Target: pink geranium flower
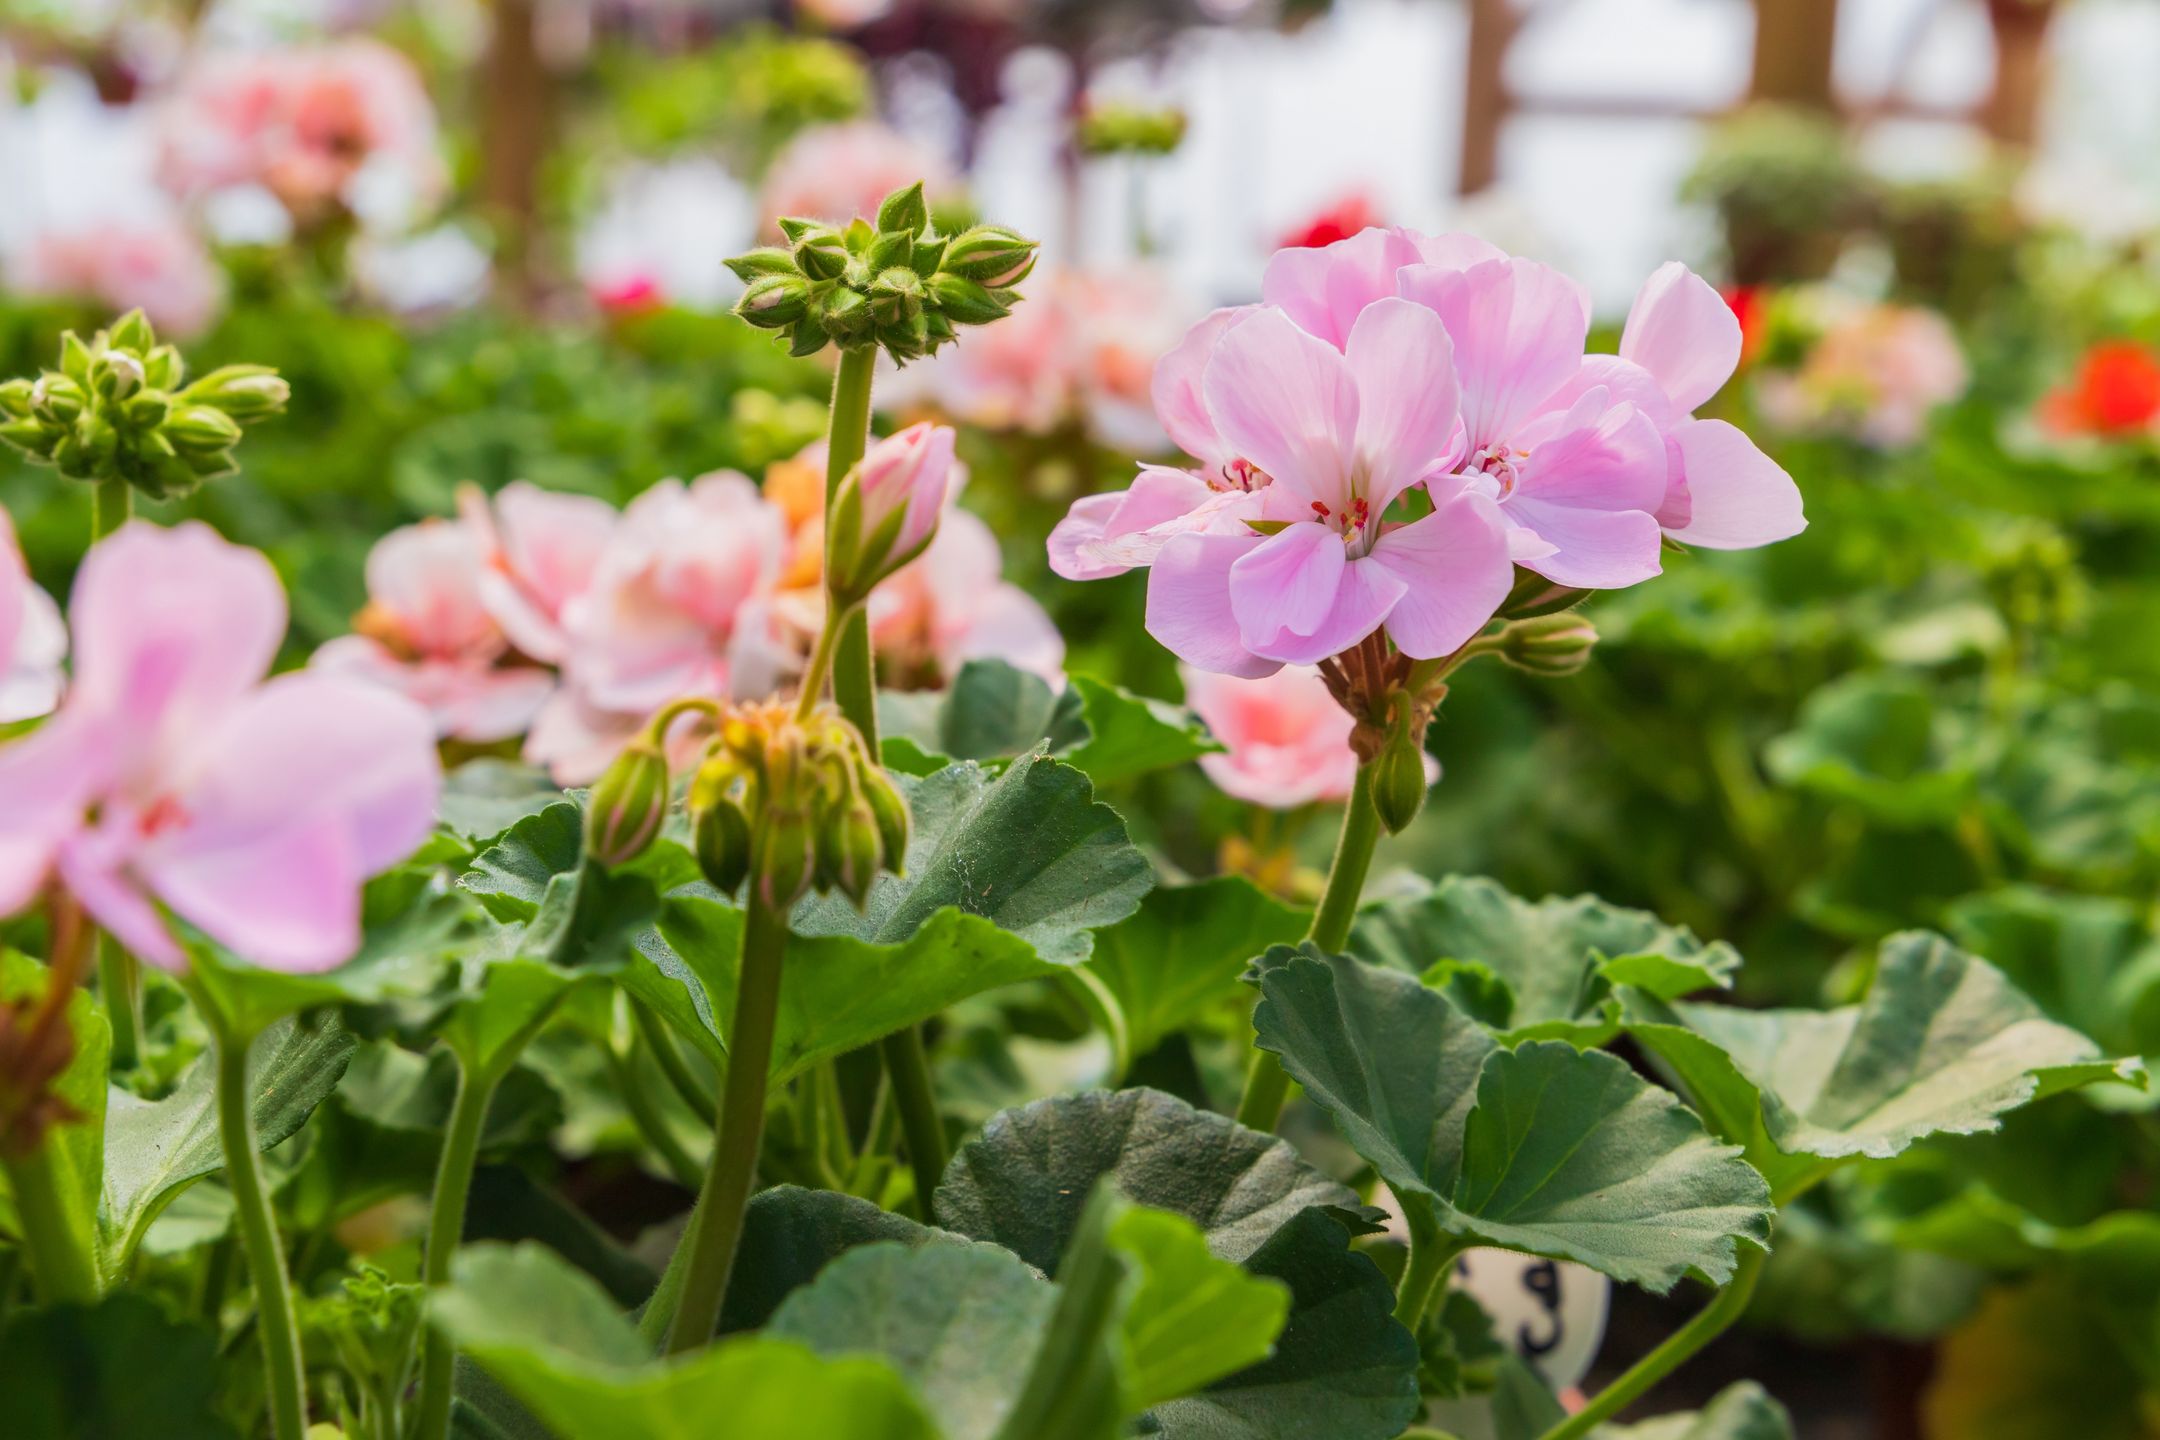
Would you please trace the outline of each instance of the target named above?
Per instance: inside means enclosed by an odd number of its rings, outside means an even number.
[[[507,485],[491,499],[475,485],[462,486],[458,493],[459,514],[480,543],[479,599],[518,652],[544,663],[561,664],[569,649],[563,618],[570,603],[590,587],[617,520],[617,511],[599,498],[550,492],[520,480]]]
[[[70,608],[77,660],[73,687],[57,716],[30,736],[0,749],[0,787],[10,798],[0,817],[0,914],[20,910],[56,877],[97,922],[141,958],[167,969],[184,968],[185,952],[164,918],[163,906],[251,962],[291,971],[326,970],[352,955],[359,941],[361,882],[409,854],[429,830],[441,779],[430,724],[416,705],[383,689],[312,671],[264,680],[285,628],[285,596],[267,561],[194,523],[165,531],[138,521],[96,547],[80,568]]]
[[[796,135],[772,161],[759,202],[765,230],[776,235],[779,217],[801,217],[843,224],[858,216],[874,216],[884,196],[921,179],[932,198],[948,193],[956,186],[950,167],[913,140],[876,121],[855,121],[809,128]]]
[[[867,603],[872,640],[880,664],[894,683],[910,689],[949,681],[969,659],[998,659],[1061,684],[1065,647],[1061,635],[1040,604],[1019,587],[1002,579],[1002,556],[991,528],[975,514],[952,506],[945,511],[936,536],[922,556],[878,585]]]
[[[357,633],[332,640],[317,650],[312,667],[397,689],[430,713],[439,736],[486,743],[522,734],[555,687],[549,672],[527,666],[501,664],[510,649],[503,630],[482,600],[483,544],[471,525],[438,519],[392,531],[372,548],[365,569],[370,602],[356,623]]]
[[[62,665],[66,652],[67,633],[55,603],[29,576],[17,545],[10,518],[0,510],[0,725],[47,715],[57,704],[64,685]]]
[[[600,555],[589,586],[561,607],[563,686],[536,719],[524,752],[568,785],[592,779],[641,722],[666,703],[682,697],[755,697],[771,692],[791,662],[772,625],[771,603],[787,548],[786,520],[746,477],[731,472],[708,475],[688,486],[670,479],[643,493],[626,508]]]
[[[151,217],[107,218],[70,229],[48,230],[36,234],[8,267],[9,284],[21,293],[89,301],[117,313],[141,307],[159,331],[174,339],[188,339],[209,327],[223,300],[223,275],[201,240],[173,214]]]
[[[1183,667],[1186,701],[1226,750],[1201,757],[1201,768],[1218,787],[1237,799],[1281,811],[1314,802],[1342,800],[1350,793],[1359,762],[1351,748],[1352,716],[1337,703],[1316,670],[1288,666],[1269,676],[1247,680]]]

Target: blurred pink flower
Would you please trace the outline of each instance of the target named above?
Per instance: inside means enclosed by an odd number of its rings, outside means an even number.
[[[476,531],[464,522],[432,520],[392,531],[375,544],[365,565],[369,604],[354,623],[357,633],[333,639],[317,650],[311,667],[395,689],[426,709],[441,737],[487,743],[522,734],[554,688],[553,676],[539,668],[500,665],[510,647],[502,628],[482,601],[483,543]]]
[[[34,236],[8,267],[10,286],[22,294],[80,299],[117,313],[141,307],[160,331],[184,340],[208,328],[223,299],[223,274],[200,239],[174,215],[157,218],[106,219],[74,229],[45,231]]]
[[[561,606],[563,687],[538,716],[526,744],[526,758],[545,765],[566,785],[592,779],[640,722],[669,701],[690,696],[761,696],[774,688],[791,662],[772,624],[771,602],[788,545],[785,519],[746,477],[731,472],[708,475],[687,486],[676,480],[662,481],[628,505],[598,557],[590,586]]]
[[[480,544],[479,599],[515,648],[528,657],[558,665],[567,655],[568,639],[563,628],[564,613],[571,601],[589,589],[618,518],[615,509],[598,498],[547,491],[519,480],[504,487],[491,499],[475,485],[462,486],[457,494],[460,516]]]
[[[49,714],[57,705],[64,686],[63,662],[67,643],[66,627],[53,600],[30,579],[16,542],[10,518],[0,510],[0,724],[9,724]]]
[[[346,38],[321,46],[221,54],[204,61],[183,79],[165,128],[164,176],[169,187],[189,198],[231,186],[260,185],[275,195],[302,226],[320,222],[336,209],[363,206],[362,184],[377,184],[403,204],[434,196],[445,184],[446,172],[438,153],[435,113],[415,68],[401,53],[369,38]]]
[[[1002,579],[1002,558],[995,535],[984,521],[970,511],[948,506],[931,546],[921,557],[880,584],[867,603],[872,638],[880,667],[899,688],[921,688],[950,680],[969,659],[999,659],[1061,685],[1065,648],[1061,635],[1039,603],[1019,587]]]
[[[1273,809],[1290,809],[1312,802],[1341,800],[1351,792],[1358,761],[1350,747],[1353,719],[1334,699],[1316,670],[1287,666],[1266,677],[1244,678],[1213,674],[1187,666],[1181,668],[1187,702],[1226,751],[1201,757],[1201,768],[1218,787],[1235,798]]]
[[[922,179],[933,200],[957,187],[951,168],[916,142],[873,120],[812,127],[797,134],[772,162],[761,191],[759,212],[767,234],[777,235],[776,221],[782,217],[802,217],[842,224],[858,216],[874,217],[885,195]]]
[[[194,523],[166,531],[137,521],[94,548],[78,573],[70,611],[77,654],[74,686],[53,721],[0,750],[0,787],[11,799],[0,819],[0,914],[22,909],[55,875],[98,923],[144,960],[176,971],[187,962],[159,907],[164,906],[252,963],[294,972],[330,969],[359,946],[361,882],[409,854],[430,829],[441,777],[430,726],[419,708],[386,690],[311,671],[264,680],[285,628],[285,596],[267,561]]]
[[[1757,403],[1766,416],[1787,429],[1848,434],[1877,449],[1897,449],[1915,444],[1924,434],[1930,412],[1962,395],[1970,378],[1963,355],[1949,324],[1937,313],[1919,307],[1885,304],[1851,306],[1825,301],[1822,331],[1796,372],[1763,371],[1757,379]]]

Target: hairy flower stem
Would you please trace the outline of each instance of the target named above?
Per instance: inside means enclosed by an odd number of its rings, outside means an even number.
[[[876,347],[843,350],[835,380],[829,423],[825,500],[830,515],[841,482],[862,457],[867,446]],[[878,753],[874,663],[866,614],[859,607],[842,618],[837,643],[837,661],[833,674],[834,698],[842,713],[861,732],[873,759]],[[833,535],[828,531],[827,572],[831,573]],[[828,591],[829,612],[837,610]]]
[[[803,685],[801,714],[816,704],[822,658],[829,649],[834,701],[844,716],[860,733],[873,762],[880,756],[874,662],[865,607],[858,605],[843,614],[828,588],[826,633],[821,636]],[[924,1215],[947,1162],[943,1125],[937,1111],[920,1026],[911,1025],[884,1040],[881,1050],[900,1115]],[[843,351],[834,386],[829,429],[825,497],[829,516],[841,483],[867,449],[875,347]],[[832,532],[828,529],[827,572],[832,573]]]
[[[735,1010],[729,1033],[728,1060],[714,1143],[701,1194],[684,1242],[688,1250],[684,1279],[666,1345],[667,1354],[677,1354],[704,1346],[714,1333],[743,1228],[762,1137],[768,1073],[772,1054],[782,969],[788,935],[786,910],[766,904],[755,882],[749,888]]]
[[[1324,894],[1305,938],[1324,952],[1339,953],[1346,944],[1379,836],[1379,817],[1373,801],[1371,765],[1360,765],[1346,809]],[[1255,1130],[1272,1131],[1278,1122],[1288,1093],[1289,1079],[1273,1052],[1255,1049],[1236,1116],[1237,1122]]]
[[[1739,1258],[1732,1280],[1691,1320],[1598,1393],[1580,1410],[1546,1432],[1541,1440],[1581,1440],[1652,1388],[1734,1324],[1746,1309],[1766,1261],[1767,1251],[1747,1246]]]
[[[468,1201],[487,1113],[506,1065],[477,1072],[460,1060],[456,1091],[438,1164],[422,1270],[422,1282],[431,1289],[449,1284],[452,1259],[462,1235]],[[455,1349],[449,1336],[431,1325],[424,1334],[415,1440],[444,1440],[449,1431]]]
[[[266,1383],[274,1440],[301,1440],[307,1430],[302,1352],[288,1270],[258,1152],[247,1060],[256,1035],[241,1032],[212,1005],[198,1006],[211,1026],[217,1054],[217,1093],[220,1131],[227,1175],[256,1303],[256,1318],[264,1349]]]
[[[1465,1246],[1438,1228],[1422,1204],[1401,1204],[1397,1198],[1406,1222],[1409,1241],[1409,1258],[1398,1286],[1394,1318],[1416,1336],[1435,1296],[1443,1289],[1447,1274]]]
[[[95,1302],[100,1288],[95,1262],[72,1222],[53,1168],[54,1143],[50,1134],[26,1155],[6,1159],[4,1166],[37,1296],[42,1305]]]

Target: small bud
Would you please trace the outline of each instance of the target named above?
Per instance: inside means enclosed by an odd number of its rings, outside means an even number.
[[[59,426],[71,425],[82,412],[87,398],[80,385],[63,374],[47,372],[33,385],[30,398],[32,413],[48,424]]]
[[[63,332],[61,343],[60,367],[63,375],[80,387],[89,385],[92,356],[89,348],[74,331]]]
[[[871,811],[879,832],[885,868],[896,874],[902,874],[910,836],[911,821],[905,801],[884,771],[874,765],[865,764],[862,777],[862,796]]]
[[[824,327],[815,316],[806,314],[795,326],[790,333],[789,355],[799,358],[815,354],[829,342],[830,336]]]
[[[956,325],[984,325],[1010,314],[1009,306],[1001,302],[984,286],[957,274],[947,272],[932,276],[928,283],[929,296],[939,313]]]
[[[170,344],[160,344],[143,356],[146,384],[151,388],[170,391],[179,386],[185,374],[185,362],[177,348]],[[266,367],[249,366],[227,368],[256,370],[271,374]]]
[[[1576,612],[1559,612],[1512,622],[1502,634],[1498,657],[1513,667],[1544,676],[1565,676],[1581,670],[1587,663],[1599,636],[1589,619]]]
[[[764,275],[799,273],[794,255],[789,250],[773,247],[762,247],[728,259],[723,262],[745,285]]]
[[[807,307],[810,291],[808,283],[801,276],[769,275],[760,278],[749,285],[735,307],[736,314],[753,326],[769,329],[781,329],[801,318]]]
[[[872,446],[841,483],[830,518],[829,573],[834,595],[844,603],[865,598],[877,583],[921,554],[936,534],[953,468],[955,436],[951,428],[921,421]]]
[[[113,401],[125,400],[141,389],[145,380],[144,365],[135,355],[119,350],[109,350],[92,362],[93,387],[100,396]]]
[[[205,405],[191,405],[172,410],[159,430],[181,453],[214,454],[228,450],[240,440],[240,425],[224,411]]]
[[[775,909],[787,909],[809,889],[816,871],[815,831],[807,814],[798,808],[772,811],[766,818],[755,881],[764,904]]]
[[[1389,833],[1398,834],[1408,827],[1420,811],[1425,799],[1428,782],[1422,739],[1422,725],[1416,720],[1416,707],[1409,695],[1400,693],[1393,698],[1394,715],[1384,747],[1370,764],[1373,801],[1380,820]]]
[[[908,264],[921,276],[927,278],[938,272],[942,265],[951,238],[943,236],[927,235],[915,238]]]
[[[903,321],[912,315],[919,315],[923,308],[924,282],[911,268],[901,265],[888,268],[879,273],[870,286],[869,295],[873,317],[878,325],[892,325]]]
[[[592,788],[585,817],[585,849],[588,857],[609,867],[624,865],[645,852],[659,834],[667,809],[671,783],[668,765],[659,736],[640,734],[621,752]]]
[[[865,906],[871,887],[882,869],[883,841],[875,812],[861,794],[853,794],[824,818],[818,837],[820,879],[845,894],[859,911]]]
[[[114,324],[105,341],[107,351],[132,351],[139,355],[144,354],[155,348],[157,343],[154,331],[144,311],[138,308],[130,311]]]
[[[35,420],[11,420],[0,423],[0,441],[24,451],[39,459],[50,460],[66,432],[46,426]]]
[[[15,419],[26,419],[30,417],[34,384],[26,379],[12,379],[0,384],[0,413]]]
[[[950,241],[944,258],[943,271],[974,281],[989,289],[1006,288],[1017,284],[1031,272],[1036,259],[1037,243],[1002,227],[984,225],[971,228]]]
[[[275,370],[260,365],[231,365],[208,373],[187,387],[180,398],[188,403],[212,407],[241,422],[251,422],[281,412],[290,400],[290,386]]]
[[[147,389],[133,396],[121,405],[124,422],[128,428],[138,430],[153,430],[164,422],[171,410],[171,397],[160,391]]]
[[[819,226],[805,231],[794,243],[793,259],[802,274],[814,280],[831,280],[840,277],[846,269],[851,258],[840,231],[830,226]]]
[[[834,289],[822,298],[815,314],[817,321],[836,343],[846,347],[856,345],[869,336],[873,323],[869,302],[859,291],[842,287]]]
[[[693,849],[701,872],[708,883],[723,894],[734,895],[748,875],[752,854],[750,825],[740,806],[732,799],[722,798],[697,810],[693,819]]]
[[[912,185],[889,193],[880,204],[876,219],[877,230],[883,233],[900,233],[911,237],[924,229],[928,223],[929,217],[923,182],[919,180]]]

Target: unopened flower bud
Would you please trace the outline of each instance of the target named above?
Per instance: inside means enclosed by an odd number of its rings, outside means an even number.
[[[708,883],[723,894],[732,895],[739,889],[748,874],[752,856],[751,830],[748,820],[740,806],[732,799],[721,798],[696,810],[693,819],[693,849],[701,872]]]
[[[244,424],[281,412],[290,400],[290,386],[275,370],[260,365],[230,365],[210,372],[187,387],[179,396],[185,402],[214,408]]]
[[[621,866],[643,854],[658,836],[666,813],[672,784],[661,738],[644,732],[625,747],[592,788],[585,817],[585,852],[589,858],[607,867]]]
[[[880,872],[884,845],[876,814],[862,794],[855,793],[825,816],[817,837],[819,883],[837,888],[860,910],[864,907],[871,887]]]
[[[879,205],[875,226],[882,233],[901,233],[911,237],[924,229],[929,217],[923,182],[919,180],[910,186],[890,192]]]
[[[874,274],[896,267],[907,267],[912,274],[914,238],[910,232],[885,232],[881,231],[866,250],[863,257],[865,268]]]
[[[955,434],[951,428],[921,421],[874,445],[841,482],[830,519],[829,570],[833,593],[845,604],[861,599],[880,581],[922,553],[936,533],[954,462]]]
[[[816,872],[815,828],[806,812],[799,808],[777,809],[767,816],[757,861],[757,872],[753,881],[758,887],[760,900],[773,909],[787,909],[809,890]]]
[[[30,418],[34,385],[31,380],[17,378],[0,383],[0,413],[16,419]]]
[[[723,262],[746,285],[764,275],[799,273],[796,259],[790,250],[774,247],[761,247],[728,259]]]
[[[137,356],[146,354],[156,347],[157,343],[153,327],[144,311],[139,308],[130,311],[114,324],[104,337],[105,348],[109,351],[133,351]]]
[[[1380,821],[1390,834],[1399,834],[1413,822],[1424,804],[1428,782],[1422,736],[1411,697],[1400,693],[1394,698],[1395,716],[1383,748],[1371,764],[1372,796]]]
[[[143,387],[145,372],[142,362],[134,355],[123,351],[107,351],[94,362],[92,374],[94,387],[99,395],[111,401],[125,400]]]
[[[804,316],[810,293],[809,283],[800,276],[770,275],[753,280],[735,306],[736,313],[751,325],[767,329],[781,329]]]
[[[205,405],[188,405],[172,410],[165,418],[159,432],[180,452],[206,455],[225,452],[239,441],[241,426],[224,411]]]
[[[1575,612],[1560,612],[1512,622],[1502,634],[1498,656],[1507,664],[1532,673],[1549,676],[1565,676],[1585,667],[1599,636],[1589,619]]]
[[[129,398],[121,407],[125,424],[129,429],[152,430],[164,422],[171,410],[172,399],[163,392],[146,389]]]
[[[804,231],[794,244],[793,259],[802,274],[814,280],[831,280],[841,276],[849,264],[851,257],[840,231],[830,226],[818,226]]]
[[[1010,307],[997,298],[983,285],[956,274],[946,272],[933,275],[928,282],[928,292],[939,313],[955,324],[972,325],[988,324],[1010,313]]]
[[[24,451],[41,460],[50,460],[67,432],[49,427],[35,420],[11,420],[0,423],[0,441]]]
[[[884,771],[873,764],[865,764],[862,777],[862,797],[872,813],[880,837],[884,868],[897,875],[904,873],[906,854],[910,837],[911,821],[905,801]]]
[[[955,237],[947,246],[942,272],[958,275],[994,290],[1015,286],[1031,272],[1036,259],[1037,243],[1002,227],[985,225],[972,228]]]
[[[46,423],[59,426],[71,425],[81,413],[87,398],[80,385],[63,374],[47,372],[32,387],[30,399],[33,414]]]
[[[894,324],[913,314],[920,314],[923,307],[924,282],[914,271],[903,264],[889,267],[880,272],[872,283],[869,292],[873,316],[880,325]]]
[[[815,318],[836,343],[845,347],[858,344],[870,334],[874,322],[869,303],[859,291],[839,286],[822,298]]]

